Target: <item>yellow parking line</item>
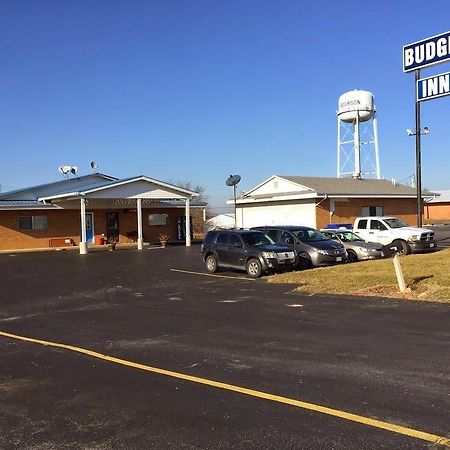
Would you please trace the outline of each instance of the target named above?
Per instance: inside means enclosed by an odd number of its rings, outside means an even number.
[[[233,277],[222,275],[213,274],[207,273],[190,271],[178,269],[171,268],[170,270],[176,272],[185,273],[190,274],[207,276],[212,277],[225,278],[235,280],[255,281],[255,279],[244,277]]]
[[[133,368],[192,382],[216,388],[231,391],[250,396],[296,407],[324,414],[346,420],[381,429],[430,442],[443,446],[450,447],[450,439],[440,436],[428,433],[394,424],[323,406],[294,399],[221,382],[163,369],[150,366],[102,354],[94,351],[75,346],[54,342],[32,338],[0,331],[0,336],[41,345],[60,348],[86,355],[102,360]]]

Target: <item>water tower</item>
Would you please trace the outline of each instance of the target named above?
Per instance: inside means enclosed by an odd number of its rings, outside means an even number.
[[[339,98],[337,117],[338,121],[337,158],[337,177],[340,178],[350,176],[354,178],[362,178],[363,175],[374,176],[378,179],[381,179],[380,168],[376,112],[373,93],[362,90],[354,90],[343,94]]]

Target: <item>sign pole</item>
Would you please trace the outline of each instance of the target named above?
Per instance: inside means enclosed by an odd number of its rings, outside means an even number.
[[[417,201],[417,226],[422,228],[422,193],[421,170],[421,144],[420,103],[418,100],[417,92],[415,98],[415,121],[416,153],[416,179]],[[420,78],[420,68],[415,71],[415,89],[418,90],[418,81]]]

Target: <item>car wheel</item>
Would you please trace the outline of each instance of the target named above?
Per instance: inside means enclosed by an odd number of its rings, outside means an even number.
[[[311,269],[313,266],[311,259],[308,254],[304,253],[299,255],[298,263],[298,267],[303,270]]]
[[[358,260],[357,254],[352,250],[347,250],[347,262],[351,263],[353,262],[357,262]]]
[[[213,255],[209,255],[206,259],[206,267],[208,271],[208,272],[212,273],[217,272],[218,268],[218,265],[216,257]]]
[[[260,262],[257,258],[252,258],[247,262],[246,266],[246,270],[248,274],[251,278],[257,278],[261,275],[262,271],[262,267]]]
[[[400,255],[406,255],[411,253],[411,251],[410,247],[407,242],[406,242],[402,240],[396,240],[390,245],[397,247],[397,250],[394,252]]]

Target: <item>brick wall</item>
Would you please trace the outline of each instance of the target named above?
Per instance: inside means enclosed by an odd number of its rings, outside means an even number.
[[[341,201],[335,200],[335,210],[331,218],[329,214],[330,202],[326,200],[316,207],[317,221],[317,228],[324,228],[329,223],[353,223],[356,217],[361,216],[361,210],[363,206],[383,206],[383,215],[398,217],[410,225],[415,226],[417,221],[417,205],[415,199],[357,199],[353,198],[346,201]]]
[[[32,210],[10,211],[0,210],[0,250],[40,248],[49,248],[51,239],[72,239],[77,246],[80,241],[80,210]],[[175,240],[177,236],[177,227],[176,218],[185,214],[185,208],[151,208],[142,210],[143,218],[143,233],[145,241],[155,243],[159,241],[158,236],[163,233],[170,235],[170,240]],[[109,210],[91,210],[87,208],[86,212],[94,212],[94,231],[96,236],[106,233],[106,212],[119,212],[119,226],[120,236],[119,243],[132,242],[127,233],[137,231],[137,214],[135,210],[113,209]],[[18,231],[19,216],[38,216],[47,215],[47,230],[37,231]],[[203,236],[203,213],[202,208],[191,208],[194,238],[200,240]],[[169,216],[167,225],[159,226],[148,226],[148,214],[165,213]]]
[[[429,222],[436,221],[450,221],[450,203],[445,203],[437,204],[431,203],[424,205],[424,220],[431,221]]]
[[[317,206],[316,207],[316,228],[318,229],[325,228],[328,223],[330,223],[330,216],[329,212],[330,204],[329,198],[324,200],[316,202]]]

